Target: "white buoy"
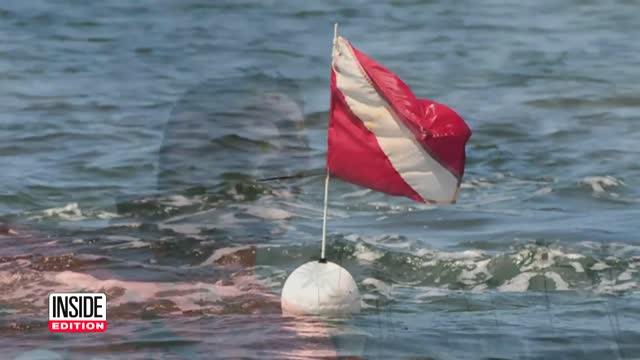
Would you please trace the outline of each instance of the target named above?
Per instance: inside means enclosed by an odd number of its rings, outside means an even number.
[[[282,310],[285,315],[308,315],[331,316],[343,316],[360,312],[360,298],[357,285],[353,278],[347,270],[332,262],[313,261],[304,264],[296,269],[287,279],[283,287],[281,299]]]

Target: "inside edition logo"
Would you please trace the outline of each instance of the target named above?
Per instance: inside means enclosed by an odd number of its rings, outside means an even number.
[[[107,321],[106,316],[107,306],[106,295],[103,293],[51,293],[48,298],[49,316],[48,328],[52,332],[104,332],[107,328]]]

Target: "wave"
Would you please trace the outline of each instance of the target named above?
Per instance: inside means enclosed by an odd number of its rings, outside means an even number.
[[[61,207],[55,207],[46,209],[39,212],[35,215],[30,215],[29,220],[57,219],[67,221],[80,221],[90,219],[96,219],[107,220],[117,218],[118,214],[106,211],[98,210],[82,210],[78,204],[79,203],[69,203]]]
[[[385,275],[380,281],[391,284],[430,287],[448,290],[476,291],[493,290],[503,292],[548,291],[587,291],[599,294],[616,294],[638,291],[640,276],[640,252],[637,246],[619,243],[600,244],[589,242],[583,242],[571,248],[559,245],[543,245],[532,243],[517,245],[510,251],[492,252],[480,250],[445,251],[421,247],[419,242],[402,237],[390,237],[395,240],[392,247],[388,246],[389,236],[371,238],[349,235],[342,238],[348,245],[349,249],[346,255],[355,258],[357,262]]]
[[[625,184],[623,181],[612,176],[593,176],[585,177],[577,183],[580,185],[591,187],[593,193],[602,193],[609,189],[617,187],[624,186]]]

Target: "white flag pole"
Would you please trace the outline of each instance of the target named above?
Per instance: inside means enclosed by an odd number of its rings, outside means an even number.
[[[326,262],[326,256],[325,258],[326,250],[326,223],[327,219],[328,199],[328,193],[330,174],[328,170],[327,171],[325,180],[324,203],[323,221],[322,230],[322,244],[320,262]]]
[[[329,187],[330,173],[328,169],[326,171],[324,194],[323,224],[322,225],[322,238],[321,253],[320,262],[326,263],[326,228],[328,205],[328,191]],[[334,29],[333,46],[335,49],[338,35],[338,23],[334,23]]]

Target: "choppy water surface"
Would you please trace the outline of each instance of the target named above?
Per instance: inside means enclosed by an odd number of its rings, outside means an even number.
[[[371,2],[175,1],[85,2],[59,1],[3,2],[0,7],[0,221],[0,345],[4,358],[96,359],[305,358],[342,355],[386,359],[640,359],[640,239],[638,235],[640,158],[640,13],[635,2],[554,1],[498,2],[397,1]],[[385,196],[338,181],[331,182],[329,256],[352,272],[362,292],[364,312],[349,321],[330,319],[302,322],[280,316],[279,293],[288,272],[318,255],[323,178],[314,176],[283,182],[256,182],[260,178],[323,169],[326,136],[330,50],[333,21],[355,45],[405,78],[416,93],[453,106],[475,131],[468,147],[468,165],[458,205],[434,207]],[[109,300],[109,330],[103,335],[51,335],[46,328],[46,295],[53,291],[105,291]]]

